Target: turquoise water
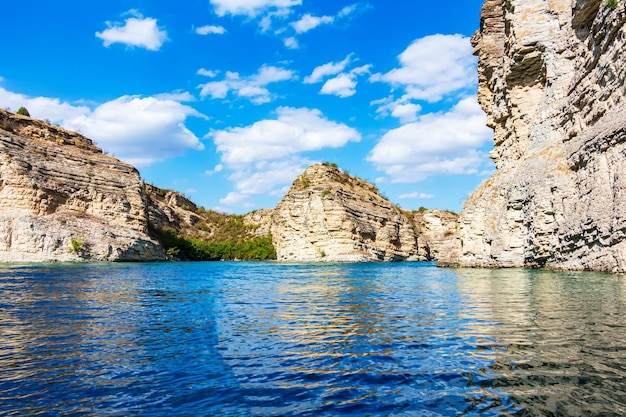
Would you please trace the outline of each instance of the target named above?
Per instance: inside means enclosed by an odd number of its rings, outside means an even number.
[[[626,415],[626,279],[622,276],[586,273],[559,273],[519,270],[442,270],[429,263],[371,264],[322,264],[232,263],[196,263],[0,266],[0,416],[323,416]]]

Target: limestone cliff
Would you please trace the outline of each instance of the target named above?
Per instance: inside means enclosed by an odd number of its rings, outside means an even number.
[[[61,261],[125,261],[166,259],[157,241],[149,237],[147,207],[149,203],[145,193],[144,184],[135,168],[105,154],[87,138],[41,121],[0,110],[0,262]]]
[[[620,0],[612,6],[605,0],[487,0],[483,6],[480,30],[473,37],[475,52],[479,57],[479,102],[488,115],[488,125],[494,129],[494,149],[492,153],[498,172],[478,189],[465,203],[460,220],[460,249],[451,263],[467,266],[488,267],[535,267],[626,272],[626,61],[623,54],[625,43],[626,1]]]
[[[88,138],[36,119],[0,110],[0,262],[85,261],[145,261],[175,259],[272,259],[274,255],[267,221],[260,211],[245,216],[229,215],[203,209],[179,193],[144,183],[134,167],[106,155]]]
[[[416,228],[416,235],[418,242],[418,252],[420,260],[434,261],[446,263],[453,256],[458,252],[458,247],[459,243],[458,236],[458,214],[444,210],[428,209],[421,209],[412,213],[413,217],[413,223]]]
[[[351,176],[330,164],[316,164],[307,168],[303,174],[295,180],[290,190],[272,213],[271,231],[278,259],[284,261],[378,261],[429,260],[439,253],[441,239],[434,236],[444,235],[443,228],[450,226],[454,231],[455,219],[441,228],[441,218],[433,211],[431,215],[415,214],[402,210],[380,195],[375,186],[361,179]],[[418,226],[426,233],[430,233],[432,243],[425,239],[420,246],[420,239],[416,233]]]

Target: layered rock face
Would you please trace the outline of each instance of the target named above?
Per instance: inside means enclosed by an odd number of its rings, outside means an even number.
[[[478,189],[465,203],[460,220],[460,249],[452,264],[479,267],[537,267],[560,269],[626,272],[626,60],[623,54],[625,43],[626,2],[620,1],[613,8],[604,0],[487,0],[482,8],[481,30],[473,36],[474,51],[479,57],[479,102],[488,115],[488,125],[494,129],[494,149],[491,153],[499,171]]]
[[[149,236],[147,208],[149,203],[142,180],[134,167],[104,154],[87,138],[41,121],[0,110],[0,262],[63,261],[125,261],[165,259],[165,255],[156,241]]]
[[[366,261],[390,261],[427,259],[419,254],[418,241],[410,212],[404,212],[381,196],[374,185],[350,175],[329,164],[318,164],[307,168],[303,174],[295,180],[290,190],[272,213],[271,231],[278,259],[284,261],[323,261],[327,262]]]
[[[413,211],[413,222],[416,227],[416,231],[418,242],[418,252],[420,260],[433,261],[437,261],[443,263],[448,263],[450,259],[458,254],[459,242],[458,214],[442,210],[432,210]]]

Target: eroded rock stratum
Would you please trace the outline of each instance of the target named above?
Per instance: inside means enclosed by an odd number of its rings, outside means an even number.
[[[71,132],[48,123],[0,110],[0,262],[79,261],[126,261],[167,259],[161,247],[149,234],[148,209],[149,203],[144,184],[135,168],[103,153],[92,141],[75,132]]]
[[[625,45],[626,2],[620,0],[614,8],[604,0],[487,0],[482,9],[480,30],[473,37],[475,52],[479,57],[479,102],[488,115],[488,125],[494,129],[494,149],[491,155],[497,166],[497,173],[480,187],[465,203],[460,220],[460,245],[448,264],[478,267],[539,267],[560,269],[626,272],[626,60],[623,53]]]

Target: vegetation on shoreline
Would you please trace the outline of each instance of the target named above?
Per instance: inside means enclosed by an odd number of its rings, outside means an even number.
[[[155,232],[170,257],[182,260],[196,261],[239,260],[252,260],[259,261],[276,259],[276,252],[272,242],[271,236],[260,236],[238,241],[236,240],[222,240],[210,241],[186,236],[171,228]]]
[[[270,234],[257,233],[258,225],[246,223],[243,215],[225,214],[199,207],[186,197],[172,190],[162,189],[150,184],[146,184],[148,195],[160,214],[155,217],[150,225],[151,234],[158,240],[170,259],[188,261],[251,260],[276,260],[276,253]]]

